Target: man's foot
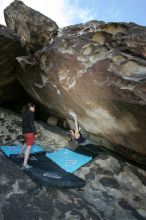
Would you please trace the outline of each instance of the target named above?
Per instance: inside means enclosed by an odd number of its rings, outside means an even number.
[[[24,170],[32,168],[33,167],[27,164],[22,166],[21,170]]]

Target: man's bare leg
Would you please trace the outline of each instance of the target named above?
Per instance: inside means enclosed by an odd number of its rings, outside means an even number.
[[[25,151],[26,145],[25,143],[20,150],[18,154],[18,155],[22,156],[24,149]]]
[[[31,145],[29,146],[27,146],[24,158],[23,166],[25,167],[27,164],[30,153]]]

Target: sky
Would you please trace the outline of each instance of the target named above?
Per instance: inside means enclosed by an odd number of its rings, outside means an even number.
[[[136,23],[140,25],[146,26],[146,0],[22,0],[26,5],[40,12],[53,20],[57,23],[59,27],[64,27],[70,25],[81,23],[91,20],[95,20],[109,22],[132,22]],[[5,24],[3,13],[3,10],[14,0],[0,0],[0,24],[6,25]]]

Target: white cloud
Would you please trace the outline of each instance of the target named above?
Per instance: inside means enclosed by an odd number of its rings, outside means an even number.
[[[38,11],[55,21],[59,26],[60,27],[62,27],[77,23],[84,22],[93,19],[93,10],[89,9],[89,7],[80,8],[79,5],[79,1],[82,1],[80,0],[23,0],[24,3],[28,6]],[[5,24],[3,13],[4,8],[5,8],[13,1],[11,0],[0,0],[0,22],[1,24]]]
[[[4,18],[3,11],[11,2],[11,0],[0,0],[0,24],[6,25],[5,24]]]

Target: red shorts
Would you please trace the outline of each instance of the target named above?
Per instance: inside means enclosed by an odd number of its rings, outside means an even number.
[[[24,139],[27,146],[30,146],[34,144],[35,138],[35,134],[33,133],[25,133],[24,135]]]

